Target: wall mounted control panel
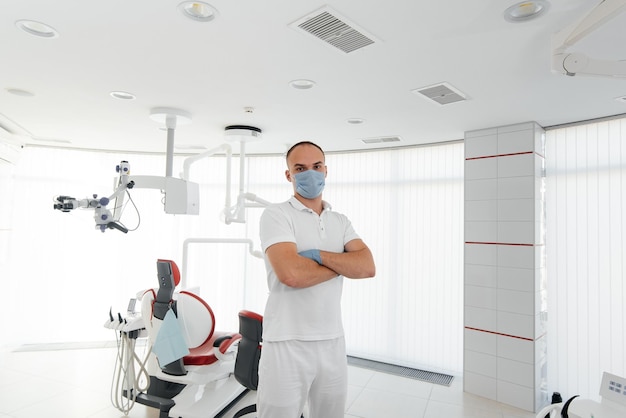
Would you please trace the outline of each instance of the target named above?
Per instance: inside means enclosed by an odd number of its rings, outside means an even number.
[[[626,378],[621,377],[605,372],[604,371],[602,381],[600,389],[600,394],[603,399],[609,400],[616,403],[626,407]]]

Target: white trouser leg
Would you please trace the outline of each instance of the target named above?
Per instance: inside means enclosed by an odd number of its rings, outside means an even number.
[[[344,338],[334,340],[310,341],[264,342],[259,367],[259,382],[257,397],[258,418],[298,418],[302,412],[305,402],[309,400],[309,418],[343,418],[347,391],[347,365]]]
[[[322,341],[318,348],[317,357],[319,361],[318,366],[318,372],[316,378],[311,387],[309,395],[309,408],[310,418],[343,418],[345,412],[347,392],[347,362],[344,338],[334,340]]]

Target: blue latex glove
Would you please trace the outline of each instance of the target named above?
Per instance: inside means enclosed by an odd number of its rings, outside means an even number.
[[[301,256],[311,259],[315,261],[320,265],[322,265],[321,255],[320,254],[320,250],[316,249],[309,249],[311,250],[307,250],[297,253]]]

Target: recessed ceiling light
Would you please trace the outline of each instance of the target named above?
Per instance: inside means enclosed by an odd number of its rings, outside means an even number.
[[[306,79],[297,79],[289,82],[289,85],[293,88],[297,89],[302,90],[310,89],[315,86],[316,83],[314,81]]]
[[[397,136],[387,136],[385,137],[381,137],[367,138],[361,139],[362,142],[366,144],[382,143],[399,142],[401,141],[401,137]]]
[[[20,89],[14,88],[7,88],[6,91],[11,94],[24,97],[32,97],[35,95],[32,92]]]
[[[615,98],[615,100],[622,103],[626,103],[626,96],[621,96],[623,97],[619,97]]]
[[[29,34],[35,36],[45,38],[57,38],[59,35],[57,31],[53,28],[46,24],[40,22],[29,20],[19,20],[15,22],[17,27]]]
[[[208,22],[213,20],[217,17],[218,13],[217,9],[207,3],[201,2],[186,1],[179,4],[178,7],[179,11],[186,17],[193,20],[203,22]]]
[[[349,124],[353,124],[355,125],[364,123],[364,120],[360,118],[351,118],[347,120],[348,125]]]
[[[524,1],[511,6],[505,10],[504,15],[505,20],[512,22],[525,22],[539,17],[545,13],[549,8],[550,4],[548,1],[540,0],[533,1]]]
[[[113,97],[117,99],[126,100],[133,100],[136,98],[134,94],[128,92],[120,91],[113,91],[109,94]]]

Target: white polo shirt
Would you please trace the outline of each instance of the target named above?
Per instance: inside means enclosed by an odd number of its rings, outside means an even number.
[[[343,276],[339,276],[317,285],[306,288],[294,288],[287,286],[279,281],[269,261],[265,256],[269,294],[264,315],[263,328],[263,340],[268,341],[280,341],[293,340],[312,341],[338,338],[344,335],[341,313],[341,300]],[[263,212],[260,222],[260,236],[263,253],[273,244],[284,242],[296,243],[298,252],[311,249],[316,249],[333,252],[343,252],[346,243],[359,238],[346,216],[332,211],[329,203],[323,202],[324,208],[320,216],[293,197],[285,202],[268,206]]]

